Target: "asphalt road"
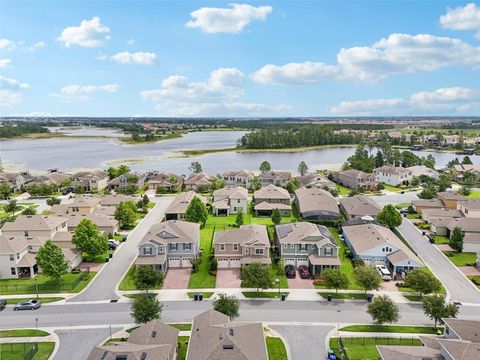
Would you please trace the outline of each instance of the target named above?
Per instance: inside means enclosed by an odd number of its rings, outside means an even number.
[[[97,329],[86,329],[64,330],[59,330],[55,331],[59,338],[59,349],[53,360],[85,360],[88,356],[94,346],[98,345],[110,336],[110,328],[99,328]],[[116,328],[112,328],[112,334],[122,329],[118,327]]]
[[[173,197],[162,197],[150,199],[157,204],[146,216],[140,223],[129,235],[126,242],[124,242],[116,252],[111,260],[94,279],[89,286],[80,294],[67,301],[95,301],[115,299],[119,298],[115,292],[117,286],[121,281],[124,275],[137,255],[137,245],[152,225],[160,221],[164,216],[165,210],[173,199]]]
[[[431,244],[425,239],[414,225],[404,217],[403,222],[398,228],[399,231],[405,239],[414,249],[418,255],[428,266],[439,279],[447,290],[451,301],[466,303],[473,303],[480,304],[480,291],[476,289],[472,282],[462,274],[438,248]]]
[[[377,196],[370,196],[368,197],[376,201],[379,205],[384,206],[388,204],[394,204],[409,203],[413,200],[417,200],[418,199],[417,195],[419,191],[415,191],[411,192],[408,191],[403,194],[399,193],[401,192],[395,193],[391,193],[387,195]]]
[[[330,303],[323,301],[314,302],[310,301],[267,301],[251,300],[241,302],[240,315],[239,320],[248,321],[260,321],[275,324],[288,322],[288,325],[302,324],[306,323],[320,325],[333,324],[371,323],[371,317],[366,312],[367,306],[366,302],[334,302]],[[56,305],[45,305],[35,311],[26,311],[14,312],[12,308],[8,308],[0,313],[0,328],[32,328],[35,324],[35,318],[38,318],[38,326],[47,328],[76,327],[84,326],[91,327],[134,324],[130,314],[130,303],[126,302],[119,303],[87,303]],[[190,301],[163,302],[162,322],[191,322],[195,316],[211,308],[211,301],[196,302]],[[425,317],[420,305],[414,304],[399,304],[401,316],[398,324],[425,325],[431,325],[432,321]],[[480,319],[480,306],[461,306],[459,317]]]
[[[309,326],[301,325],[303,326],[295,325],[272,325],[271,328],[279,333],[285,341],[286,341],[290,351],[291,359],[314,359],[321,358],[318,354],[326,354],[325,341],[330,331],[334,329],[334,326],[319,326],[313,325]]]

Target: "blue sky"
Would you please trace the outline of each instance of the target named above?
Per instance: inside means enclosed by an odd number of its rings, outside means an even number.
[[[277,1],[224,2],[152,1],[0,1],[0,115],[114,116],[332,116],[379,115],[480,115],[480,7],[478,3],[447,1]]]

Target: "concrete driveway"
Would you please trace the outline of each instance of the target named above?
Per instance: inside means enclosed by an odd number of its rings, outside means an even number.
[[[454,265],[450,261],[437,247],[431,244],[425,239],[414,225],[407,219],[403,217],[403,222],[398,228],[399,232],[414,249],[419,256],[439,279],[447,290],[451,301],[466,303],[473,303],[480,304],[480,292],[470,280]]]
[[[240,273],[240,269],[218,269],[217,271],[216,288],[240,288],[241,284]]]
[[[269,327],[279,333],[288,346],[291,360],[300,359],[325,359],[327,350],[324,344],[329,333],[335,327],[331,326],[303,325],[270,325]]]
[[[313,284],[313,280],[309,279],[302,279],[297,272],[297,274],[296,278],[287,278],[288,286],[289,288],[300,289],[312,289],[314,288]]]
[[[104,266],[99,274],[93,279],[91,283],[83,292],[67,301],[73,302],[80,301],[95,301],[117,299],[119,298],[115,292],[117,285],[122,279],[124,275],[128,270],[136,256],[138,251],[137,246],[140,241],[152,225],[161,221],[164,216],[164,212],[173,199],[173,197],[162,197],[149,199],[157,204],[156,205],[128,236],[127,240],[115,253],[112,259]]]
[[[162,289],[184,289],[188,288],[188,285],[191,271],[190,267],[186,269],[169,269],[165,277]]]

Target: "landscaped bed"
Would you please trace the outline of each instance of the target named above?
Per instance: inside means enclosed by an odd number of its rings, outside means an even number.
[[[359,293],[345,293],[325,292],[319,292],[319,295],[326,299],[330,296],[333,299],[354,299],[359,300],[359,299],[363,300],[367,300],[369,294]]]
[[[288,360],[286,349],[284,344],[281,338],[277,337],[266,336],[266,343],[268,354],[269,360]]]

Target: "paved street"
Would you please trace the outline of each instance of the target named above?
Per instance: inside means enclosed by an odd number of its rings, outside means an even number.
[[[130,234],[126,242],[115,252],[114,256],[110,261],[96,277],[87,289],[75,297],[67,301],[90,301],[119,299],[115,292],[117,286],[121,281],[124,275],[129,268],[137,253],[137,245],[142,238],[153,224],[158,222],[163,218],[165,210],[174,197],[161,197],[159,198],[151,198],[157,205],[153,208],[141,222]]]
[[[394,204],[409,203],[413,200],[417,200],[418,199],[417,195],[419,191],[414,191],[410,192],[408,191],[404,193],[405,194],[391,192],[387,195],[375,196],[369,196],[369,198],[371,198],[376,201],[376,202],[382,206],[384,206],[388,204]]]
[[[402,224],[398,229],[401,234],[406,239],[415,250],[420,257],[428,266],[439,279],[446,288],[450,297],[450,300],[465,303],[475,303],[480,304],[480,291],[477,290],[471,281],[466,278],[436,247],[428,242],[411,222],[404,218]]]
[[[59,349],[54,358],[54,360],[85,360],[88,356],[94,346],[98,345],[109,337],[110,332],[109,328],[99,328],[97,329],[85,329],[59,330],[55,331],[59,339]],[[122,329],[117,327],[112,329],[112,334]]]
[[[325,342],[328,335],[331,330],[334,329],[334,326],[292,325],[272,325],[271,328],[279,333],[287,343],[290,350],[291,359],[315,359],[320,358],[319,354],[326,354]]]

